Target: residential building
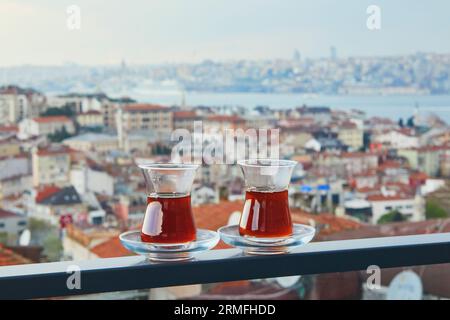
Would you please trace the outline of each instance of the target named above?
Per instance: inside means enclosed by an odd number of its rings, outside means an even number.
[[[101,244],[113,238],[117,239],[120,232],[119,230],[109,229],[96,226],[89,226],[83,227],[71,224],[66,227],[66,234],[63,240],[64,255],[67,259],[76,261],[102,258],[100,256],[94,253],[96,247]],[[127,254],[124,249],[121,253],[125,255]]]
[[[192,205],[195,206],[211,203],[219,203],[219,190],[213,186],[211,185],[197,185],[199,186],[195,186],[192,188],[191,197]]]
[[[33,184],[34,186],[47,185],[54,185],[63,186],[67,185],[70,181],[71,154],[72,150],[68,147],[60,145],[53,145],[43,148],[35,148],[32,153],[32,164]]]
[[[88,222],[88,213],[86,205],[82,201],[80,196],[73,186],[63,187],[62,188],[54,186],[44,186],[37,189],[34,200],[34,204],[30,210],[30,216],[47,221],[54,225],[57,225],[61,223],[61,218],[68,217],[73,221],[77,223],[84,223]]]
[[[363,136],[364,134],[363,130],[354,123],[350,122],[345,122],[340,124],[338,128],[338,134],[337,138],[344,144],[353,150],[359,150],[364,144]]]
[[[247,128],[252,128],[257,130],[260,129],[269,129],[273,128],[276,121],[275,117],[267,115],[253,114],[244,116],[243,117],[245,121],[245,125],[243,125]]]
[[[313,166],[317,169],[317,174],[335,175],[342,176],[356,175],[361,174],[378,167],[378,154],[374,153],[354,152],[332,153],[324,153],[322,152],[316,156],[313,162]]]
[[[245,129],[245,123],[246,123],[244,119],[238,116],[234,115],[212,115],[205,118],[203,125],[203,129],[206,134],[215,134],[219,133],[221,134],[225,133],[225,130],[230,130]]]
[[[36,117],[43,111],[46,99],[44,95],[32,89],[25,89],[15,86],[9,86],[5,87],[0,87],[0,124],[14,124],[24,119]]]
[[[408,221],[421,221],[425,219],[425,202],[422,196],[395,194],[379,194],[375,195],[367,196],[367,201],[371,202],[372,208],[372,218],[371,223],[376,224],[382,216],[386,214],[395,210],[407,217]]]
[[[194,132],[194,123],[195,121],[199,121],[203,118],[194,110],[183,110],[181,111],[175,111],[173,114],[173,128],[176,129],[186,129],[190,132]]]
[[[440,173],[443,177],[450,178],[450,149],[446,149],[442,154],[440,160],[441,161],[440,166]]]
[[[298,108],[295,110],[299,113],[301,117],[306,117],[313,118],[315,123],[322,125],[328,124],[331,120],[331,109],[327,107],[310,107],[305,106]]]
[[[89,113],[93,111],[101,113],[102,125],[109,128],[116,128],[116,112],[118,108],[128,104],[135,103],[136,101],[128,97],[116,98],[109,98],[106,94],[102,93],[85,94],[81,93],[71,93],[66,95],[62,95],[50,98],[50,105],[61,107],[65,105],[73,106],[72,107],[75,113],[82,114]],[[94,117],[90,117],[89,121],[94,121]],[[95,122],[97,122],[99,118],[95,117]]]
[[[19,155],[7,157],[0,157],[0,180],[8,179],[9,178],[18,176],[27,175],[31,173],[31,169],[30,162],[28,155],[24,154],[19,154]]]
[[[1,138],[0,136],[0,158],[7,157],[16,156],[20,154],[21,152],[20,143],[16,138],[12,136],[7,136],[9,137]]]
[[[76,119],[78,123],[81,127],[100,127],[104,126],[104,122],[102,113],[99,111],[93,110],[91,110],[86,112],[78,114],[76,117]]]
[[[0,208],[0,235],[4,235],[3,239],[6,240],[6,244],[15,244],[21,234],[27,227],[27,217]]]
[[[123,107],[122,116],[118,116],[120,124],[126,132],[137,130],[145,130],[168,134],[173,130],[173,112],[168,108],[160,105],[148,104],[130,104]]]
[[[97,152],[107,152],[111,150],[118,150],[118,138],[115,136],[105,134],[95,133],[86,133],[80,135],[74,136],[64,140],[63,144],[71,148],[72,149],[84,152],[94,151]]]
[[[442,167],[441,164],[446,158],[445,156],[449,148],[445,146],[425,146],[427,147],[404,149],[399,149],[397,152],[398,156],[406,158],[411,168],[415,170],[419,170],[427,174],[428,176],[435,177],[439,175]],[[445,163],[443,168],[445,171]]]
[[[65,116],[49,116],[47,117],[39,117],[30,119],[26,119],[22,120],[19,124],[19,132],[18,136],[22,139],[26,139],[35,136],[54,134],[59,131],[63,130],[64,127],[68,134],[75,134],[75,127],[71,119]]]
[[[0,180],[0,206],[2,204],[3,199],[9,197],[14,196],[18,196],[22,195],[25,191],[29,189],[32,184],[32,176],[29,174],[21,174],[14,176],[10,176],[6,178]]]
[[[75,188],[80,195],[83,195],[90,192],[111,196],[114,195],[114,178],[106,172],[99,169],[94,166],[92,167],[87,164],[81,164],[72,167],[70,173],[70,182]]]
[[[372,137],[372,142],[376,143],[380,143],[384,146],[388,148],[401,149],[411,148],[415,148],[419,147],[419,138],[414,134],[412,130],[405,129],[401,130],[395,129],[397,130],[392,130],[385,132],[374,134]]]

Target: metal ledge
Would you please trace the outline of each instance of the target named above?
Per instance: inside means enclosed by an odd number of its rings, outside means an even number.
[[[363,239],[311,243],[289,254],[262,256],[244,256],[236,249],[215,250],[199,254],[195,260],[171,263],[152,263],[139,256],[81,261],[60,262],[0,267],[0,299],[23,299],[52,297],[172,286],[202,283],[208,283],[272,277],[364,270],[371,265],[376,265],[381,268],[450,263],[450,233]],[[65,283],[70,275],[67,271],[70,265],[77,265],[81,271],[81,289],[69,289]]]

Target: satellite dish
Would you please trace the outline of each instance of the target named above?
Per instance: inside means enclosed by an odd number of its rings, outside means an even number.
[[[282,287],[284,288],[288,288],[293,286],[300,280],[301,276],[297,275],[298,276],[293,276],[279,277],[275,278],[276,282]]]
[[[229,216],[228,223],[226,224],[231,225],[239,225],[240,221],[241,213],[242,212],[236,211]]]
[[[419,276],[415,272],[408,270],[397,274],[391,282],[389,286],[386,298],[389,300],[422,300],[423,289],[421,280]]]
[[[19,241],[19,245],[22,246],[28,246],[30,242],[31,238],[31,233],[29,229],[25,229],[20,236]]]

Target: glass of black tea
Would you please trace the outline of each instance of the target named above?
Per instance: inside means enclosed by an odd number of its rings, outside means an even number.
[[[241,236],[256,238],[284,238],[292,235],[292,222],[289,207],[288,188],[292,173],[297,163],[297,161],[269,159],[251,159],[238,161],[244,176],[246,190],[244,207],[241,216],[239,228],[239,232]]]
[[[183,244],[196,240],[196,229],[191,207],[191,198],[190,193],[198,165],[190,164],[154,163],[156,164],[145,164],[139,165],[143,173],[145,179],[147,190],[147,207],[141,231],[141,240],[145,242],[163,244]]]

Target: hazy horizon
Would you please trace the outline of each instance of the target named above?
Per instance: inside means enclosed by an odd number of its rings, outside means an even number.
[[[294,0],[259,0],[233,1],[217,0],[213,2],[205,0],[188,1],[176,0],[136,0],[126,3],[115,0],[72,0],[43,0],[36,2],[29,0],[0,0],[0,40],[3,44],[0,59],[0,66],[60,66],[69,63],[87,66],[107,66],[117,64],[124,60],[130,65],[173,63],[196,63],[209,59],[215,61],[290,59],[297,49],[303,58],[318,58],[330,56],[330,46],[336,47],[338,57],[361,56],[389,56],[410,55],[417,52],[450,53],[450,42],[443,40],[450,38],[450,2],[443,0],[412,3],[406,0],[388,1],[349,0],[344,3],[330,0],[321,0],[305,3]],[[381,8],[381,30],[371,31],[366,27],[367,7],[374,4]],[[66,10],[69,5],[77,5],[81,11],[81,30],[70,30],[67,26],[68,14]]]
[[[216,63],[229,63],[243,61],[261,62],[265,61],[288,60],[292,58],[288,57],[273,57],[271,58],[267,58],[253,59],[249,58],[245,59],[234,58],[226,59],[220,59],[206,58],[200,61],[176,61],[145,63],[146,62],[138,63],[129,62],[125,59],[123,59],[106,64],[84,64],[73,61],[66,61],[59,64],[33,64],[29,63],[25,64],[9,65],[6,66],[0,65],[0,68],[19,68],[32,67],[41,68],[64,67],[76,66],[81,67],[116,67],[124,62],[128,66],[138,67],[151,66],[158,66],[166,64],[169,65],[193,65],[200,64],[207,61],[212,61]],[[450,55],[450,52],[436,52],[418,51],[409,53],[393,55],[375,55],[371,56],[367,55],[352,55],[339,57],[339,59],[352,58],[390,58],[410,56],[418,54],[427,54]],[[329,57],[302,57],[302,60],[308,59],[315,60],[325,59]]]

